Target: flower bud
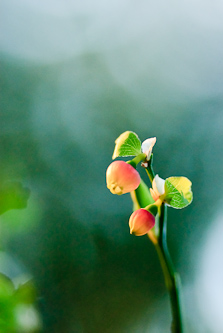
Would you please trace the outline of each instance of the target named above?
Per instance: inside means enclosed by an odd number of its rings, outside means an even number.
[[[106,178],[107,186],[111,193],[120,195],[126,193],[133,191],[139,186],[140,182],[140,176],[139,174],[134,167],[127,163],[123,161],[113,161],[109,166],[106,172]]]
[[[141,208],[132,213],[129,220],[130,233],[135,235],[137,236],[141,236],[147,234],[150,229],[154,227],[155,223],[155,217],[149,212],[145,209]]]

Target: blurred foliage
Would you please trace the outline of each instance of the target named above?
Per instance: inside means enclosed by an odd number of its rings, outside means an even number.
[[[39,332],[41,327],[40,317],[35,306],[36,300],[36,292],[33,284],[29,281],[18,286],[16,289],[11,279],[6,275],[0,272],[0,332],[9,332],[14,333],[23,332],[32,333]],[[0,186],[0,214],[2,214],[9,210],[19,209],[23,209],[27,207],[27,203],[30,193],[29,188],[24,188],[20,182],[16,181],[7,181]]]
[[[36,301],[36,293],[33,285],[29,282],[25,284],[20,285],[16,290],[12,282],[8,277],[1,273],[0,276],[0,331],[3,332],[12,332],[10,333],[25,332],[30,333],[39,332],[41,325],[39,315],[34,305]]]
[[[27,188],[22,187],[22,184],[18,182],[10,182],[6,183],[2,183],[4,184],[0,187],[0,214],[2,214],[7,211],[11,209],[19,209],[26,208],[29,195],[29,189]]]

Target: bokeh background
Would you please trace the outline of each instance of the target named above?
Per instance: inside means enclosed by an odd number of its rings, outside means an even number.
[[[0,175],[1,182],[18,180],[31,191],[26,209],[8,211],[0,217],[0,270],[14,281],[21,281],[28,277],[33,279],[38,293],[37,314],[24,314],[25,331],[92,333],[152,333],[169,332],[171,318],[169,302],[156,252],[146,237],[134,237],[129,234],[128,219],[133,207],[128,194],[117,198],[106,189],[105,172],[111,161],[115,140],[123,131],[132,130],[143,140],[156,135],[157,142],[154,148],[154,169],[162,177],[185,175],[193,182],[194,203],[181,211],[168,209],[168,242],[173,261],[182,278],[186,333],[223,333],[223,213],[222,209],[223,161],[222,145],[223,141],[223,3],[218,0],[169,1],[141,1],[19,0],[1,0],[0,39],[1,88]]]

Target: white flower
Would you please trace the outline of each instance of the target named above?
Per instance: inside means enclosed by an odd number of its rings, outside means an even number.
[[[149,161],[150,159],[153,147],[155,145],[156,141],[156,137],[151,138],[147,139],[142,143],[142,152],[146,154],[146,160]]]
[[[161,178],[157,175],[156,175],[153,180],[152,185],[152,189],[150,189],[151,194],[154,200],[156,201],[158,200],[160,196],[164,195],[165,191],[165,180]]]

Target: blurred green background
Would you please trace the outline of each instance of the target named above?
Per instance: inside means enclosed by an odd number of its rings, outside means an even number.
[[[40,329],[27,325],[26,332],[125,333],[168,333],[171,319],[169,302],[156,252],[146,237],[135,237],[129,234],[128,219],[131,213],[132,205],[129,195],[115,196],[106,189],[105,172],[111,161],[115,140],[123,131],[132,130],[143,140],[156,135],[157,142],[154,148],[154,169],[162,178],[185,175],[193,182],[194,202],[182,211],[168,209],[168,243],[176,267],[182,278],[186,333],[219,333],[223,331],[222,309],[223,305],[223,214],[222,210],[223,160],[222,148],[223,142],[223,24],[222,20],[223,6],[220,1],[184,1],[180,3],[159,1],[117,1],[31,0],[1,0],[0,64],[1,68],[0,155],[0,182],[19,181],[31,191],[26,209],[8,211],[0,217],[0,270],[14,281],[24,281],[29,277],[33,278],[38,294],[36,321]]]

